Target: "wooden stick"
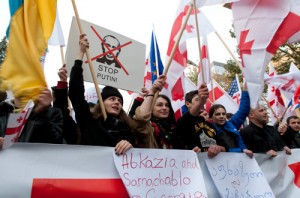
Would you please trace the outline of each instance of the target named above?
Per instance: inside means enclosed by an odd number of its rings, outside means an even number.
[[[211,87],[212,91],[213,105],[215,103],[215,99],[214,88],[213,79],[212,75],[210,75]],[[211,65],[212,66],[213,63],[211,63]],[[210,66],[210,70],[211,68]]]
[[[88,47],[86,50],[86,54],[88,61],[91,74],[94,84],[97,94],[97,95],[99,99],[99,103],[103,116],[104,120],[106,120],[107,116],[104,105],[103,100],[101,95],[100,90],[98,86],[97,79],[95,74],[94,67],[91,61],[90,53]],[[75,2],[75,0],[72,0],[72,3],[76,18],[79,29],[81,35],[83,34],[83,30],[81,24],[79,16]]]
[[[65,61],[64,56],[63,46],[60,46],[60,51],[61,57],[62,65],[65,65]],[[72,113],[71,102],[68,96],[67,97],[68,103],[69,115],[72,116]]]
[[[273,109],[270,105],[269,103],[264,96],[262,96],[263,100],[267,103],[268,108],[269,108],[274,116],[280,125],[281,120],[280,122],[280,120],[276,114],[275,113]]]
[[[60,46],[60,51],[62,64],[64,65],[65,64],[65,60],[64,55],[63,46]]]
[[[227,45],[221,37],[217,31],[215,33],[225,47],[231,56],[234,60],[237,65],[238,65],[241,70],[242,70],[242,65],[240,63],[233,54]]]
[[[200,36],[198,23],[197,10],[196,4],[195,0],[193,0],[194,12],[196,25],[197,39],[198,49],[200,62],[199,60],[198,68],[199,66],[200,68],[202,80],[203,83],[205,83],[204,76],[204,68],[202,62],[202,54],[201,49]]]

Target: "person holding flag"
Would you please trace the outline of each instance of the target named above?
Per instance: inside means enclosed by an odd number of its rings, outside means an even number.
[[[227,152],[243,152],[251,158],[253,157],[253,152],[247,149],[239,132],[240,128],[244,122],[250,111],[250,100],[249,95],[247,91],[242,91],[241,103],[237,112],[232,116],[230,120],[226,120],[226,108],[220,104],[216,104],[212,105],[209,111],[209,116],[213,121],[213,125],[217,132],[216,138],[219,144],[225,148]],[[244,90],[246,90],[246,85],[244,85]]]
[[[207,152],[209,157],[213,157],[217,155],[217,154],[221,152],[225,152],[225,147],[217,145],[216,136],[217,135],[216,131],[210,122],[206,121],[203,115],[206,111],[204,109],[204,105],[208,97],[209,93],[207,86],[203,83],[198,90],[194,90],[189,92],[185,95],[185,104],[187,107],[188,111],[178,120],[176,130],[177,134],[183,139],[184,145],[186,149],[191,149],[196,152]]]
[[[161,74],[155,81],[147,96],[145,98],[142,104],[136,109],[135,114],[133,118],[136,124],[136,133],[137,147],[142,148],[152,148],[171,149],[180,147],[177,136],[174,131],[176,123],[174,112],[170,100],[166,95],[160,94],[155,100],[154,97],[157,92],[161,91],[166,82],[165,81],[165,76]]]

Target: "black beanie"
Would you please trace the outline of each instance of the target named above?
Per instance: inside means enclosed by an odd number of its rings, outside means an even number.
[[[119,91],[117,91],[119,90],[115,88],[110,86],[105,86],[102,90],[101,97],[102,95],[102,99],[103,101],[109,97],[114,96],[119,97],[121,100],[122,106],[123,104],[123,97]]]

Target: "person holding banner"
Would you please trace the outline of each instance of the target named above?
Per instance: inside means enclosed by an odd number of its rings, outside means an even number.
[[[208,156],[211,157],[217,156],[216,155],[221,152],[225,152],[225,147],[217,145],[216,136],[216,131],[210,122],[206,121],[205,116],[206,111],[204,109],[204,105],[208,97],[209,93],[207,86],[203,83],[198,90],[194,90],[189,92],[185,95],[185,104],[188,109],[188,111],[178,120],[177,124],[176,131],[180,138],[182,138],[186,149],[190,149],[196,152],[208,152]]]
[[[253,157],[253,152],[247,149],[239,132],[240,127],[241,127],[249,113],[250,109],[250,101],[248,91],[245,91],[246,87],[244,84],[244,89],[242,92],[241,102],[238,111],[232,116],[230,120],[226,120],[226,109],[223,105],[219,104],[215,104],[210,108],[209,112],[209,116],[213,121],[213,125],[216,129],[217,133],[216,139],[219,145],[223,146],[227,152],[243,152],[251,158]]]
[[[137,147],[142,148],[152,148],[171,149],[179,147],[179,142],[177,137],[174,132],[176,123],[174,112],[172,108],[170,99],[166,95],[160,94],[154,101],[154,97],[157,92],[161,91],[165,83],[165,75],[160,75],[154,82],[148,94],[145,98],[142,104],[136,110],[133,119],[136,123],[136,131]]]
[[[123,98],[120,92],[116,88],[109,86],[104,87],[101,94],[108,119],[104,120],[99,103],[90,109],[88,102],[85,100],[84,91],[84,84],[82,63],[83,57],[89,45],[86,35],[81,35],[79,43],[80,47],[78,55],[70,74],[69,91],[69,96],[73,106],[75,113],[76,120],[81,132],[81,144],[88,145],[95,145],[116,147],[115,150],[116,154],[122,154],[134,145],[135,141],[133,132],[134,127],[131,119],[127,115],[123,109]]]

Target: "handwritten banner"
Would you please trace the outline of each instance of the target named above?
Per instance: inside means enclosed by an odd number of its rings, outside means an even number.
[[[207,167],[214,182],[219,192],[221,197],[227,198],[236,197],[256,197],[271,198],[275,198],[275,197],[263,173],[259,167],[255,158],[251,159],[245,155],[241,155],[240,153],[221,153],[223,154],[214,158],[205,160]]]
[[[131,198],[170,197],[179,197],[202,198],[207,198],[207,194],[199,162],[196,153],[192,151],[176,150],[152,149],[131,149],[123,155],[119,156],[114,155],[114,159],[115,165],[126,188]]]

